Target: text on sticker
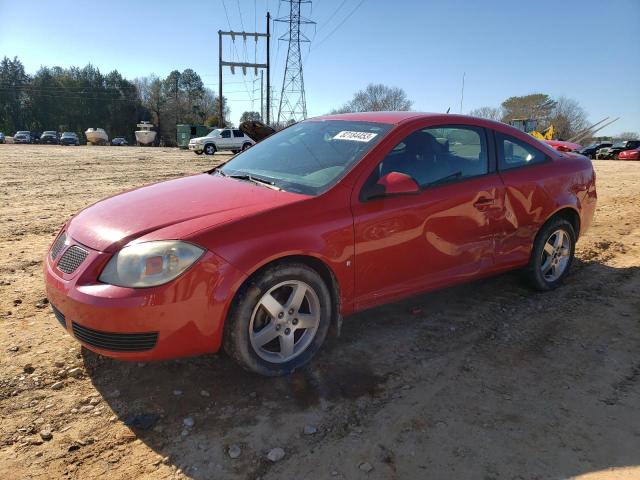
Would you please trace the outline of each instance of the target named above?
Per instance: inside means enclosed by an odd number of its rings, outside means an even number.
[[[342,131],[333,137],[334,140],[345,140],[363,142],[368,142],[378,135],[375,133],[366,132],[350,131]]]

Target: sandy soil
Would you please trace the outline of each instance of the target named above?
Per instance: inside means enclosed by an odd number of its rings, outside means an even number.
[[[419,297],[346,318],[341,338],[331,338],[312,366],[287,378],[263,379],[242,371],[223,354],[151,364],[121,363],[86,353],[61,329],[45,302],[40,261],[54,234],[70,215],[93,201],[128,188],[207,169],[225,156],[203,157],[172,149],[0,145],[0,477],[5,478],[94,478],[293,479],[371,478],[380,479],[446,478],[471,479],[640,478],[640,162],[596,161],[600,199],[595,224],[580,240],[574,269],[563,288],[543,295],[526,289],[517,272]],[[271,463],[266,454],[277,446],[285,451],[284,459]],[[241,452],[235,460],[229,456],[229,447]]]

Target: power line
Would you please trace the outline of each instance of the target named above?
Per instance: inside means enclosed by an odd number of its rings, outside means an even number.
[[[311,50],[315,50],[316,49],[329,38],[348,20],[360,7],[364,2],[366,0],[361,0],[356,6],[338,25],[326,36],[315,45]]]

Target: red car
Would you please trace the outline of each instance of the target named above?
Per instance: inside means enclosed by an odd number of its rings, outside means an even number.
[[[559,151],[564,152],[572,152],[580,150],[583,148],[582,145],[575,143],[566,141],[558,140],[544,140],[545,143],[549,145],[553,148]]]
[[[638,149],[626,150],[623,151],[618,154],[618,159],[621,160],[640,160],[640,148],[636,148]]]
[[[331,324],[351,313],[427,291],[523,267],[535,288],[547,291],[558,286],[569,271],[577,238],[590,226],[596,204],[595,176],[590,160],[576,154],[564,154],[505,124],[465,116],[400,112],[377,112],[327,116],[300,122],[268,138],[210,172],[150,185],[100,201],[80,212],[65,225],[48,251],[44,264],[47,294],[60,324],[84,346],[99,353],[125,360],[150,360],[216,352],[221,346],[246,369],[266,375],[286,374],[308,362],[324,342]]]

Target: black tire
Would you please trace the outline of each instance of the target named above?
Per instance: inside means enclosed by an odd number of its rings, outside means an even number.
[[[203,153],[203,151],[195,151],[194,149],[194,153],[197,155],[202,155]]]
[[[529,264],[526,273],[529,284],[534,288],[540,291],[547,291],[552,290],[561,285],[564,279],[568,274],[574,259],[576,239],[576,234],[572,224],[564,218],[556,217],[549,220],[540,230],[535,239]],[[569,250],[568,259],[560,275],[556,278],[549,279],[542,273],[543,259],[549,259],[549,254],[543,253],[546,243],[552,239],[557,231],[562,230],[568,238],[568,246]]]
[[[237,293],[225,324],[223,343],[225,352],[246,370],[265,376],[278,376],[288,374],[308,363],[320,348],[326,337],[331,324],[333,308],[331,295],[327,286],[317,272],[304,264],[296,263],[278,263],[257,274],[254,278]],[[262,297],[272,288],[286,281],[296,281],[303,282],[313,289],[319,301],[320,313],[320,319],[315,334],[309,344],[299,353],[289,361],[278,363],[268,361],[258,355],[252,345],[249,330],[253,313]]]
[[[206,144],[203,150],[206,155],[214,155],[216,151],[217,150],[215,145],[213,144]]]
[[[252,146],[251,143],[247,143],[249,142],[245,143],[244,143],[242,147],[241,151],[245,151],[246,150]]]

